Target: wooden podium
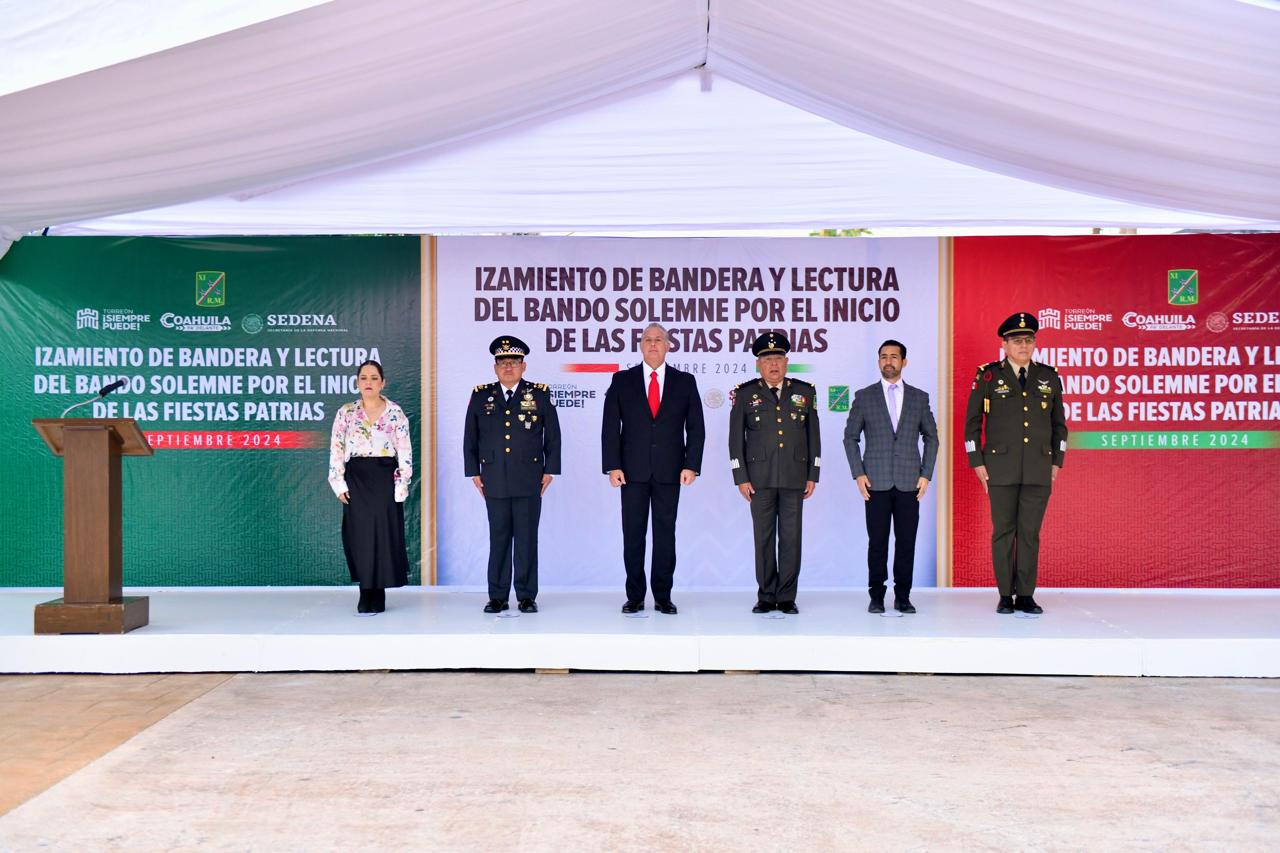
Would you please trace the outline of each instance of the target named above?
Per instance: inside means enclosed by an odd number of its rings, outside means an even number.
[[[32,424],[54,454],[64,458],[64,597],[35,606],[34,627],[36,634],[94,633],[124,633],[149,623],[149,606],[147,597],[122,597],[122,541],[121,456],[150,456],[154,454],[134,419],[33,419]]]

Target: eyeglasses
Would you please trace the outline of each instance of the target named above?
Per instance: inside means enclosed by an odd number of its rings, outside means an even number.
[[[1013,345],[1033,345],[1035,342],[1035,338],[1023,336],[1023,337],[1006,338],[1006,343]]]
[[[512,367],[523,366],[524,362],[518,359],[501,359],[496,362],[498,367]]]

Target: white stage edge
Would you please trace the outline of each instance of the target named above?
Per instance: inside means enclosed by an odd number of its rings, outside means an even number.
[[[678,616],[665,616],[646,609],[644,619],[621,615],[621,591],[543,590],[538,614],[495,617],[480,612],[487,596],[477,589],[415,587],[388,591],[388,612],[370,617],[356,617],[354,588],[131,588],[126,594],[150,596],[151,624],[124,636],[33,636],[33,606],[62,594],[57,588],[0,590],[0,673],[95,673],[497,669],[506,670],[550,669],[665,672],[725,671],[862,672],[1156,676],[1280,677],[1280,590],[1041,590],[1036,596],[1047,612],[1036,618],[995,614],[996,593],[989,589],[919,589],[911,595],[920,612],[912,616],[867,614],[865,592],[802,590],[799,616],[771,618],[750,614],[754,591],[677,591]]]

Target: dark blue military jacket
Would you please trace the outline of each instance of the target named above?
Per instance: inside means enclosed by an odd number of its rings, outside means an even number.
[[[475,387],[469,402],[464,433],[464,472],[467,477],[481,476],[486,498],[521,497],[539,495],[543,474],[559,475],[561,468],[561,440],[557,414],[546,385],[520,380],[509,405],[505,401],[505,393],[498,381]]]

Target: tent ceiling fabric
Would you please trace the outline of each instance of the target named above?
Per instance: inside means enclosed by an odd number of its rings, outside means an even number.
[[[165,0],[0,0],[0,17],[5,31],[0,36],[0,95],[65,78],[247,26],[316,5],[325,0],[184,0],[180,3]]]
[[[1248,4],[1218,0],[947,0],[735,0],[714,5],[708,67],[758,90],[855,129],[919,150],[1015,177],[1142,204],[1272,220],[1280,218],[1280,12]]]
[[[52,234],[143,234],[314,233],[322,227],[344,233],[424,232],[443,234],[488,231],[627,231],[653,228],[818,227],[839,224],[878,227],[945,222],[952,225],[1078,225],[1189,228],[1231,225],[1222,218],[1139,206],[1039,185],[959,164],[859,133],[722,78],[691,72],[559,115],[532,122],[452,146],[257,193],[241,194],[55,227]]]
[[[1034,0],[959,0],[944,4],[905,0],[503,0],[336,0],[0,98],[0,240],[34,229],[232,195],[281,199],[323,185],[319,177],[341,173],[337,186],[370,164],[385,164],[383,179],[402,167],[428,171],[435,148],[492,145],[494,131],[572,110],[701,67],[856,131],[835,158],[841,170],[867,159],[865,134],[996,174],[1131,203],[1267,222],[1280,222],[1280,12],[1226,0]],[[559,186],[526,178],[523,188],[541,195],[522,215],[528,230],[599,220],[588,188],[577,194],[572,212],[556,201]],[[508,202],[498,187],[487,199],[444,199],[465,207],[473,230],[499,229]],[[672,180],[681,179],[682,128],[640,157],[676,157]],[[636,177],[625,173],[612,180],[612,192],[680,194],[680,184],[630,186]],[[740,186],[749,186],[750,130],[722,156],[739,156]],[[433,199],[411,208],[425,231],[444,201]],[[287,214],[314,232],[327,229],[302,206]],[[795,141],[811,169],[823,166],[821,150]],[[772,222],[795,215],[780,204],[771,218],[764,204],[753,214]],[[89,3],[86,13],[111,14],[108,3]],[[595,150],[585,158],[598,167],[611,152]],[[771,138],[760,146],[786,159]],[[804,195],[793,195],[785,205],[806,205]],[[636,112],[634,122],[665,120]],[[9,29],[0,44],[23,36]]]
[[[705,61],[707,0],[539,0],[535,3],[494,0],[339,0],[125,63],[0,97],[0,226],[8,236],[57,223],[177,203],[297,180],[409,153],[531,118],[694,67]]]

